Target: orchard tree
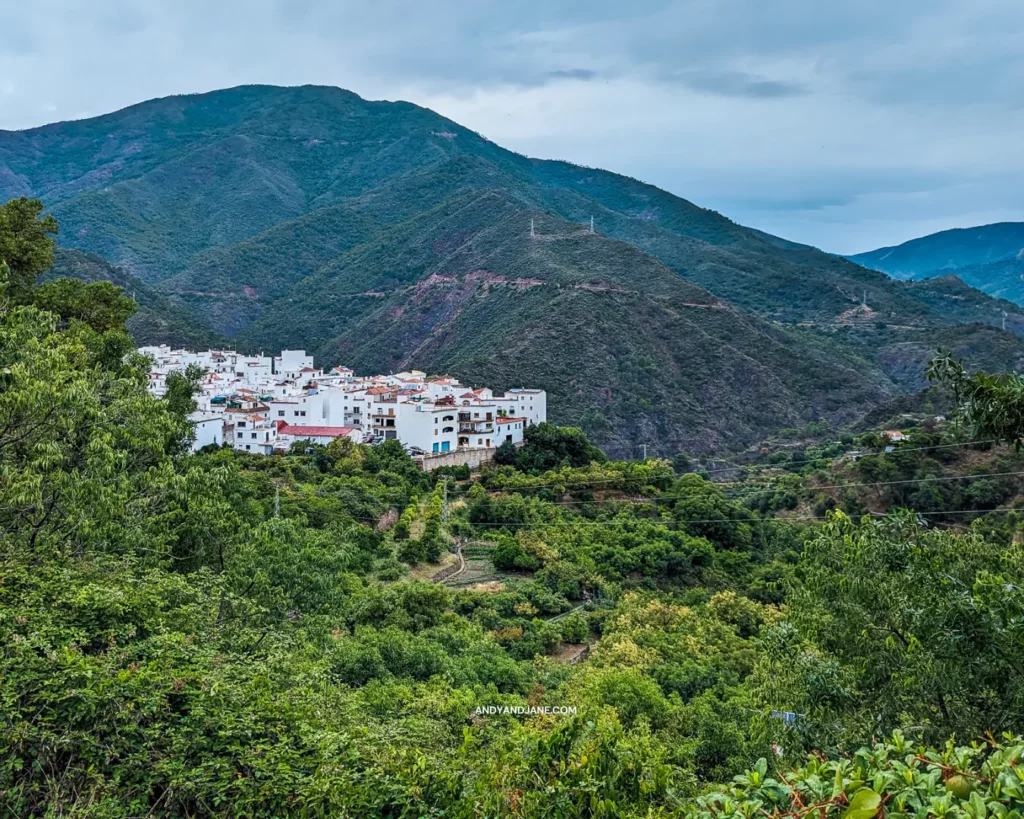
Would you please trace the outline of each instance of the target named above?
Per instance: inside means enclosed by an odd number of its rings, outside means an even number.
[[[925,529],[908,513],[855,524],[842,513],[835,513],[817,536],[808,542],[799,570],[804,582],[790,598],[791,617],[803,636],[837,666],[835,691],[849,685],[849,697],[830,695],[831,719],[852,721],[865,737],[913,723],[923,735],[938,739],[954,733],[965,738],[1024,728],[1024,553],[985,540],[980,534]],[[794,680],[787,693],[798,701],[773,705],[781,710],[800,711],[813,705],[813,697],[797,695],[802,687]],[[801,650],[794,643],[790,656],[778,660],[796,668]],[[807,677],[822,679],[822,669]]]

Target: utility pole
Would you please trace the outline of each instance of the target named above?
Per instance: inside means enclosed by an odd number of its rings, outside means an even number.
[[[639,445],[643,448],[643,459],[646,463],[647,457],[647,452],[648,444],[644,443]]]
[[[535,237],[534,222],[534,220],[531,216],[530,227],[530,237],[533,238]]]
[[[274,519],[279,518],[280,514],[280,488],[278,484],[275,487],[274,514]]]
[[[1003,311],[1002,316],[1002,330],[1006,331],[1006,321],[1007,315],[1008,315],[1006,311]]]
[[[442,500],[442,513],[441,518],[442,522],[448,522],[448,479],[447,477],[443,479],[442,489],[443,487]]]
[[[866,290],[864,290],[863,297],[862,306],[866,308],[867,307],[866,298]]]
[[[594,219],[593,215],[591,215],[590,220],[590,233],[594,235]]]

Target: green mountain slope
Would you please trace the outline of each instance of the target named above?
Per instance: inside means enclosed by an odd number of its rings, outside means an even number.
[[[171,97],[144,103],[101,117],[18,132],[0,132],[0,196],[31,195],[42,197],[66,227],[67,241],[82,249],[98,252],[149,280],[160,280],[184,268],[192,254],[244,240],[282,221],[371,189],[391,176],[439,160],[456,150],[449,134],[457,133],[475,151],[485,155],[501,149],[434,113],[407,103],[370,103],[347,91],[317,87],[283,88],[248,86],[207,94]]]
[[[898,278],[920,278],[925,272],[961,268],[1024,255],[1024,222],[1005,222],[975,227],[948,230],[911,240],[902,244],[850,256],[851,260],[870,268],[884,272]]]
[[[112,266],[101,257],[64,248],[58,248],[53,268],[44,277],[44,281],[62,277],[76,278],[87,282],[110,281],[121,287],[137,301],[137,313],[128,320],[127,327],[139,345],[153,345],[164,344],[191,349],[207,349],[227,345],[225,337],[206,326],[188,310],[179,306],[124,269]]]
[[[842,259],[750,229],[653,186],[606,171],[520,156],[433,112],[408,103],[371,102],[337,88],[246,86],[217,92],[152,100],[102,117],[19,132],[0,132],[0,195],[40,195],[62,222],[64,244],[97,253],[155,283],[174,279],[167,289],[223,331],[232,334],[258,315],[261,307],[250,304],[252,291],[276,296],[272,283],[282,277],[281,257],[302,257],[294,274],[285,275],[286,283],[367,238],[363,225],[339,226],[330,213],[312,217],[336,224],[337,241],[306,244],[301,232],[272,234],[273,253],[260,253],[269,243],[231,249],[285,222],[340,204],[385,223],[398,224],[465,190],[502,189],[534,207],[580,223],[594,217],[600,233],[635,244],[687,278],[748,309],[787,322],[831,323],[866,296],[873,309],[907,322],[955,323],[888,279]]]
[[[956,269],[956,275],[969,285],[988,294],[994,298],[1009,300],[1019,305],[1024,305],[1024,259],[1014,257],[977,265],[967,265]]]
[[[185,270],[163,283],[162,290],[213,326],[221,328],[230,335],[251,323],[269,305],[292,285],[311,274],[325,261],[334,258],[377,234],[379,222],[371,216],[355,212],[343,206],[334,206],[317,210],[298,218],[281,223],[243,242],[211,249],[195,256]]]

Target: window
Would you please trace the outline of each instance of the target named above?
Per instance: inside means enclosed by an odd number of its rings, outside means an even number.
[[[245,445],[245,448],[247,451],[252,449],[251,448],[249,444]]]
[[[442,430],[443,433],[450,433],[454,432],[454,427],[448,426],[449,427],[444,427]]]
[[[257,438],[257,434],[258,433],[254,432],[252,433],[251,434],[251,439],[255,439]]]
[[[435,441],[432,446],[432,452],[435,453],[439,452],[439,444]],[[435,433],[436,435],[436,430]]]
[[[244,428],[246,425],[247,424],[243,421],[239,421],[237,425],[240,428]]]
[[[453,421],[455,416],[451,415],[445,415],[442,420],[445,421]]]
[[[280,417],[284,417],[286,413],[285,410],[278,410],[277,414],[279,418]]]

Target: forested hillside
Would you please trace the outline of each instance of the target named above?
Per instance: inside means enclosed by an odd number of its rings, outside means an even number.
[[[67,276],[88,283],[108,281],[123,289],[136,303],[136,312],[127,321],[127,329],[139,345],[169,344],[194,349],[207,349],[227,344],[227,338],[210,329],[189,310],[173,302],[165,295],[123,269],[114,267],[95,254],[61,248],[56,251],[52,268],[44,274],[45,281]]]
[[[973,367],[1012,371],[1024,360],[1024,311],[967,288],[899,282],[835,256],[757,231],[647,184],[611,172],[517,155],[433,112],[408,103],[372,102],[337,88],[248,86],[209,93],[152,100],[106,116],[18,132],[0,132],[0,197],[39,197],[60,222],[62,247],[99,255],[111,263],[110,280],[133,276],[141,307],[129,326],[139,341],[195,342],[224,335],[241,348],[309,347],[323,364],[378,369],[408,365],[505,386],[527,384],[548,390],[553,419],[581,426],[613,455],[632,456],[642,442],[661,455],[747,446],[783,426],[824,418],[835,424],[877,406],[894,394],[921,389],[923,364],[942,349],[963,357]],[[78,259],[57,272],[93,277],[103,269],[94,255],[87,266]]]
[[[0,804],[11,816],[193,817],[386,816],[749,819],[757,815],[862,819],[886,816],[1017,816],[1024,807],[1019,761],[1024,745],[1024,554],[1020,546],[1019,478],[982,473],[975,459],[1021,437],[1020,378],[971,375],[952,359],[937,360],[928,372],[961,424],[924,423],[893,453],[872,432],[746,467],[748,475],[723,481],[691,460],[609,461],[578,428],[532,426],[523,447],[504,446],[487,470],[424,474],[394,440],[370,448],[344,440],[265,458],[217,448],[187,455],[194,384],[185,373],[171,376],[163,400],[147,393],[147,365],[123,327],[138,305],[111,283],[37,279],[52,266],[54,221],[17,202],[0,209],[0,698]],[[1019,473],[1016,455],[996,449],[988,470]],[[866,500],[877,487],[893,505],[875,510]],[[787,435],[828,435],[820,423]]]

